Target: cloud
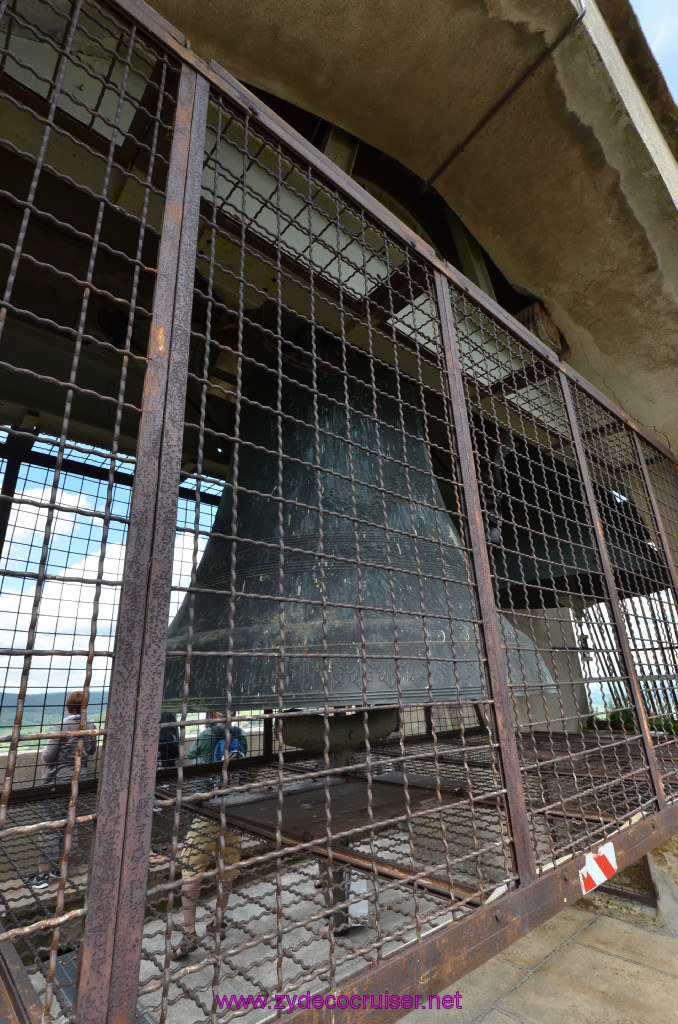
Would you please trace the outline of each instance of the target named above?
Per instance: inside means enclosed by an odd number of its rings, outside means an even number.
[[[662,56],[672,54],[678,52],[678,15],[674,13],[666,15],[659,24],[649,42],[655,56],[658,60]]]
[[[172,588],[186,587],[190,584],[194,545],[194,535],[190,532],[181,532],[176,535],[174,549],[173,573]],[[170,622],[176,613],[185,595],[181,592],[177,593],[174,589],[170,606]],[[199,535],[196,556],[198,565],[207,540],[204,535]]]
[[[48,522],[48,507],[51,496],[50,491],[38,485],[24,490],[18,498],[13,501],[10,510],[3,560],[6,565],[13,568],[19,563],[26,565],[39,559]],[[94,507],[84,493],[58,489],[54,501],[55,510],[50,522],[50,546],[55,547],[66,538],[71,538],[75,530],[91,523],[91,518],[79,517],[79,513],[91,511]]]
[[[642,30],[659,65],[674,98],[678,97],[678,11],[666,9],[670,6],[665,0],[632,0],[632,5],[640,23]]]
[[[95,629],[90,687],[94,689],[107,688],[109,681],[126,547],[118,542],[106,546],[101,566],[101,549],[69,564],[54,578],[45,583],[39,605],[36,634],[33,649],[37,652],[32,659],[28,687],[31,692],[80,688],[87,670],[88,655],[72,653],[89,649],[93,621]],[[34,581],[12,582],[0,595],[0,647],[21,652],[27,645],[36,589]],[[190,582],[193,542],[192,534],[180,533],[175,537],[173,587],[184,586]],[[23,664],[23,652],[1,659],[0,685],[13,691],[19,688]],[[63,513],[58,527],[72,533],[75,526],[75,515]],[[170,621],[184,596],[174,593],[169,616]],[[206,537],[199,537],[198,560],[204,548]],[[20,527],[17,535],[32,533],[26,528]],[[26,536],[25,543],[31,544],[31,537]],[[97,588],[97,579],[105,581]],[[36,519],[36,529],[40,527],[40,521]]]
[[[85,676],[88,656],[71,652],[88,649],[93,625],[95,630],[92,686],[97,688],[106,685],[116,623],[124,554],[123,544],[111,544],[106,547],[101,576],[106,582],[98,588],[96,583],[101,552],[96,552],[70,565],[56,578],[45,583],[39,605],[34,649],[37,653],[33,657],[29,679],[29,690],[60,689],[81,685]],[[0,647],[22,651],[27,646],[36,590],[35,582],[31,581],[20,592],[5,590],[0,597]],[[18,689],[23,665],[23,653],[9,657],[6,666],[5,685],[11,689]]]

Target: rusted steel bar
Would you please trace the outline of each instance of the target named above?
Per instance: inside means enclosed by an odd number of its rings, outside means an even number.
[[[0,557],[2,556],[12,505],[21,468],[33,445],[35,439],[31,436],[10,434],[8,440],[2,447],[6,463],[0,493]]]
[[[38,1024],[42,1019],[42,1008],[30,979],[18,955],[10,941],[2,941],[0,945],[0,1011],[13,1014],[8,1019],[9,1024]]]
[[[195,81],[185,173],[185,188],[177,262],[176,290],[173,299],[167,389],[165,398],[158,492],[146,616],[132,760],[134,767],[127,809],[127,825],[123,855],[123,875],[116,926],[114,957],[115,963],[109,998],[109,1023],[114,1024],[126,1011],[132,1021],[136,1011],[134,988],[138,974],[146,902],[140,896],[146,886],[151,839],[152,813],[157,763],[157,746],[148,739],[156,734],[161,710],[177,510],[179,490],[195,266],[197,248],[200,198],[209,94],[209,83],[198,75]],[[176,172],[183,171],[183,161]]]
[[[47,822],[39,821],[31,825],[21,825],[5,828],[2,833],[3,843],[10,837],[19,835],[24,836],[38,833],[43,829],[47,831],[54,830],[58,830],[68,824],[68,818],[54,819]],[[95,813],[85,815],[77,815],[74,822],[78,824],[89,823],[95,821],[97,817]]]
[[[158,720],[165,646],[145,630],[148,614],[155,614],[156,633],[164,634],[157,602],[159,584],[169,591],[176,512],[167,523],[172,493],[178,488],[179,468],[176,464],[177,431],[180,451],[181,427],[165,421],[165,404],[168,399],[179,408],[179,424],[183,423],[186,366],[177,371],[174,343],[187,345],[197,232],[197,194],[200,184],[208,84],[185,66],[180,81],[168,183],[139,440],[139,453],[132,499],[124,578],[127,582],[121,596],[109,716],[116,725],[107,744],[100,786],[99,822],[93,850],[87,913],[77,995],[77,1024],[104,1024],[108,1017],[113,962],[116,976],[127,984],[128,1019],[134,1019],[136,982],[140,951],[140,929],[134,943],[133,923],[143,922],[144,900],[142,896],[147,870],[156,757],[155,744],[148,744],[148,735],[154,736]],[[152,728],[144,738],[145,753],[139,755],[139,727],[147,728],[152,717]],[[162,666],[148,667],[149,653],[158,656],[158,645],[162,650]],[[129,861],[134,837],[139,865]],[[137,885],[130,901],[130,885]],[[161,509],[165,520],[157,524]]]
[[[517,868],[521,885],[537,876],[515,734],[512,722],[512,711],[500,634],[498,615],[491,580],[491,574],[471,436],[464,395],[462,374],[447,280],[436,272],[435,282],[445,356],[452,414],[457,442],[460,471],[466,509],[470,542],[473,553],[479,606],[483,624],[490,692],[494,700],[494,711],[497,734],[500,744],[506,794]]]
[[[651,507],[673,588],[675,598],[678,602],[678,576],[665,529],[662,516],[657,503],[647,464],[637,432],[633,430],[632,435],[647,494]]]
[[[153,8],[141,0],[108,0],[109,5],[124,12],[127,16],[169,49],[179,51],[187,50],[187,41],[185,36],[174,26]]]
[[[86,910],[81,907],[67,912],[49,916],[25,926],[10,929],[3,933],[3,939],[12,940],[48,930],[53,930],[65,923],[71,922],[80,919],[85,916]]]
[[[598,553],[606,584],[623,663],[627,676],[633,704],[658,805],[661,810],[666,806],[666,799],[642,698],[640,687],[620,606],[620,600],[609,557],[606,542],[591,478],[574,407],[569,382],[566,376],[561,374],[560,379],[578,465],[591,517]]]

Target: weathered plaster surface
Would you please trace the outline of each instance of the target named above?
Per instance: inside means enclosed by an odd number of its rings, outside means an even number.
[[[656,888],[658,897],[658,908],[666,928],[674,936],[678,937],[678,835],[662,844],[648,854],[651,875]]]

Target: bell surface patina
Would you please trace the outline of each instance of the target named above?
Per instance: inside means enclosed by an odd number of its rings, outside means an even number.
[[[242,402],[237,470],[237,506],[235,523],[236,464],[233,458],[212,529],[196,573],[191,644],[189,706],[196,709],[224,702],[229,689],[232,708],[316,708],[435,701],[465,701],[487,697],[483,650],[468,559],[432,471],[418,392],[402,382],[399,401],[393,395],[395,375],[377,377],[377,390],[352,380],[346,407],[343,377],[336,371],[317,375],[317,395],[305,380],[283,381],[280,424],[276,412]],[[530,640],[501,618],[513,685],[532,688],[552,684],[549,672]],[[164,705],[181,701],[189,636],[189,598],[188,594],[169,628]],[[233,545],[235,549],[235,599],[231,606]]]

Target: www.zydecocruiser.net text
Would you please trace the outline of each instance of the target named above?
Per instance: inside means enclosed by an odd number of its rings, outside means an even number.
[[[219,1009],[269,1009],[291,1013],[296,1010],[313,1008],[317,1009],[332,1008],[360,1010],[375,1009],[462,1009],[462,996],[458,989],[455,993],[441,996],[433,995],[428,996],[392,993],[386,990],[380,993],[345,995],[341,994],[313,995],[309,992],[299,995],[279,995],[243,996],[223,994],[215,997]]]

